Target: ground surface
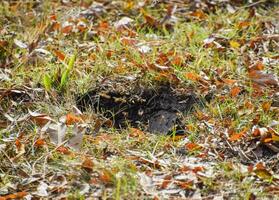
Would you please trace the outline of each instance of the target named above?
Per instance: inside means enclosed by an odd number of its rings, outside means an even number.
[[[278,81],[279,65],[279,6],[277,0],[243,1],[138,1],[90,1],[2,1],[0,3],[0,185],[0,199],[201,199],[279,199],[279,121],[279,85]]]

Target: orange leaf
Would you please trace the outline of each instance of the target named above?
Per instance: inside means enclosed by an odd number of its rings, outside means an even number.
[[[238,96],[241,91],[241,88],[237,86],[236,86],[232,88],[230,92],[230,94],[233,98],[234,97]]]
[[[53,29],[51,30],[59,30],[61,27],[60,23],[56,22],[54,23],[53,24],[51,28]]]
[[[139,42],[135,39],[130,38],[124,37],[126,38],[122,38],[121,41],[122,45],[132,46],[137,44]]]
[[[249,66],[248,71],[260,70],[264,70],[264,64],[261,62],[259,61],[253,64],[254,65]]]
[[[68,25],[68,26],[63,27],[61,31],[63,31],[61,32],[67,34],[70,33],[72,31],[73,27],[72,25]]]
[[[206,18],[206,14],[201,10],[197,10],[193,12],[189,15],[199,18],[197,19],[205,19]]]
[[[195,73],[187,72],[186,74],[185,72],[185,77],[189,79],[189,80],[196,81],[200,80],[201,79],[199,75]]]
[[[112,180],[111,173],[109,171],[105,170],[99,175],[99,179],[104,183],[110,183]]]
[[[237,82],[236,80],[228,79],[222,79],[223,82],[227,84],[231,85]]]
[[[63,146],[61,146],[57,148],[56,151],[66,155],[70,155],[71,153],[69,149]]]
[[[164,177],[164,179],[161,185],[161,189],[166,189],[167,187],[171,182],[172,176],[170,175],[166,175],[168,176]]]
[[[24,191],[20,192],[18,192],[16,193],[3,196],[0,197],[0,200],[8,200],[17,199],[21,199],[27,195],[28,193]]]
[[[240,29],[250,26],[251,23],[247,21],[243,21],[238,23],[238,28]]]
[[[8,42],[6,41],[0,40],[0,47],[4,47],[8,45]]]
[[[234,133],[230,136],[229,140],[232,141],[236,141],[240,139],[244,136],[247,131],[247,128],[244,129],[244,130],[239,133]]]
[[[254,133],[252,133],[254,137],[261,136],[261,132],[260,132],[259,128],[257,128],[252,132]]]
[[[34,146],[36,147],[40,147],[45,145],[46,143],[44,139],[39,139],[35,141]]]
[[[265,143],[269,143],[273,141],[272,138],[271,138],[265,137],[267,138],[264,138],[263,142]]]
[[[129,136],[132,137],[140,137],[145,136],[144,132],[141,131],[141,130],[134,128],[130,128],[130,132]]]
[[[191,189],[193,185],[193,181],[191,180],[187,181],[175,181],[175,184],[181,188],[182,189]]]
[[[191,170],[195,173],[202,171],[204,171],[204,167],[200,166],[197,166],[193,168],[195,169]]]
[[[160,53],[158,56],[157,60],[156,61],[157,64],[164,65],[168,62],[169,62],[168,55],[164,54],[165,53]]]
[[[175,56],[172,60],[171,62],[173,64],[171,65],[180,66],[183,64],[183,58],[180,56]]]
[[[54,49],[54,53],[58,58],[59,60],[64,61],[65,57],[66,57],[61,51],[55,50]]]
[[[43,126],[51,120],[52,120],[48,115],[39,113],[33,112],[30,111],[29,114],[31,115],[31,119],[35,124],[39,126]]]
[[[262,104],[262,108],[264,112],[268,112],[269,111],[271,107],[271,103],[269,102],[265,102]]]
[[[195,143],[189,142],[191,143],[188,143],[185,145],[187,149],[188,150],[192,151],[201,149],[202,147],[199,145]]]
[[[19,150],[22,144],[20,140],[18,139],[16,139],[15,144],[15,145],[17,148]]]
[[[183,173],[188,172],[192,169],[188,166],[182,166],[178,171]]]
[[[103,21],[99,23],[99,27],[97,28],[102,29],[104,30],[109,28],[109,23],[107,21]]]
[[[155,28],[159,26],[159,22],[153,17],[149,15],[148,16],[145,12],[144,15],[144,17],[147,24],[152,27]]]
[[[76,116],[72,114],[67,114],[66,117],[66,124],[69,125],[70,125],[81,122],[83,121],[81,117]]]
[[[49,18],[54,21],[58,20],[57,19],[56,15],[54,14],[52,14],[52,16],[51,14]]]
[[[83,161],[82,165],[82,169],[83,168],[87,170],[92,171],[94,165],[91,159],[87,158]]]

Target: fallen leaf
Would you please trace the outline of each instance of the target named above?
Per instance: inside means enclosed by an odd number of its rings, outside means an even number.
[[[39,139],[35,141],[34,146],[37,147],[41,147],[45,145],[46,143],[44,139]]]
[[[138,42],[138,40],[126,37],[122,38],[121,37],[121,41],[120,39],[122,45],[131,46],[136,45]]]
[[[47,190],[48,188],[48,184],[46,184],[46,183],[42,181],[43,182],[40,182],[39,186],[37,188],[36,196],[37,195],[41,197],[45,197],[49,195]]]
[[[103,170],[99,176],[100,181],[101,181],[106,184],[108,184],[112,182],[112,175],[108,170],[104,170],[104,172]]]
[[[187,189],[191,189],[193,186],[193,181],[191,180],[187,181],[175,181],[174,183],[179,187],[182,189],[187,190]]]
[[[31,117],[31,119],[36,125],[41,126],[41,127],[45,125],[49,122],[52,121],[52,118],[45,114],[34,112],[33,112],[29,110],[29,113]]]
[[[227,79],[222,79],[223,82],[227,84],[231,85],[237,82],[237,80]]]
[[[240,45],[237,41],[231,41],[229,42],[231,47],[235,49],[237,49],[241,46]]]
[[[241,91],[241,88],[237,86],[236,86],[232,88],[230,92],[230,95],[233,97],[235,97],[239,95]]]
[[[264,71],[257,70],[253,70],[249,72],[249,76],[252,81],[260,85],[266,85],[278,87],[279,85],[278,77],[276,75],[268,73],[262,72]]]
[[[171,61],[172,65],[181,67],[183,63],[183,59],[182,56],[176,55]]]
[[[202,147],[199,145],[195,143],[189,142],[191,143],[188,143],[185,145],[186,149],[191,151],[200,150]]]
[[[72,125],[76,123],[82,122],[83,121],[81,117],[79,116],[75,116],[77,115],[71,114],[70,113],[66,115],[66,125]]]
[[[240,29],[245,28],[251,25],[252,24],[248,21],[243,21],[238,23],[238,28]]]
[[[185,73],[185,77],[190,80],[195,81],[197,81],[201,79],[201,77],[197,74],[193,72],[187,72],[189,73]]]
[[[17,199],[21,199],[28,195],[28,193],[24,191],[20,192],[18,192],[11,194],[3,196],[0,196],[0,200],[8,200]]]
[[[143,137],[145,136],[144,132],[138,129],[134,128],[130,128],[130,132],[129,136],[132,137],[140,137],[138,138]]]
[[[190,15],[199,19],[202,20],[206,18],[206,14],[201,10],[197,10],[193,12],[190,14]]]
[[[60,51],[56,50],[54,50],[54,54],[56,55],[59,60],[64,61],[66,56],[65,55],[65,54]]]
[[[16,39],[14,39],[14,41],[15,45],[16,45],[21,48],[26,49],[28,48],[28,45],[21,41]]]
[[[68,26],[63,27],[61,31],[61,32],[65,34],[69,34],[73,29],[73,26],[72,25],[68,25]]]
[[[94,167],[93,161],[89,158],[85,158],[85,159],[82,164],[82,168],[83,168],[87,170],[92,171],[93,169],[93,165]]]
[[[259,178],[266,180],[272,180],[273,176],[272,175],[266,168],[263,164],[264,163],[257,163],[255,167],[254,172]]]
[[[46,131],[48,134],[50,138],[50,141],[56,145],[60,145],[64,140],[66,133],[67,128],[65,124],[64,123],[60,123],[54,124],[55,123],[51,124],[50,124]]]
[[[66,155],[70,155],[71,153],[71,152],[67,147],[63,146],[59,146],[56,150],[56,151]]]
[[[248,129],[246,127],[244,130],[238,133],[234,133],[229,137],[229,141],[236,141],[242,138],[246,133]]]
[[[73,131],[73,137],[69,139],[68,143],[67,145],[71,148],[77,151],[79,151],[82,143],[84,132],[85,134],[86,128],[87,127],[79,126],[75,125]]]
[[[118,29],[129,26],[134,20],[130,18],[125,16],[126,17],[122,17],[119,21],[115,22],[114,26],[117,30]]]
[[[170,175],[166,175],[168,176],[165,176],[163,181],[160,187],[162,189],[166,189],[168,186],[172,181],[171,182],[172,176]]]
[[[265,102],[262,104],[262,108],[264,112],[268,112],[270,110],[271,106],[271,102]]]

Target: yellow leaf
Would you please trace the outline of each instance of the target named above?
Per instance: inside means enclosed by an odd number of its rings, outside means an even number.
[[[231,47],[236,49],[240,47],[240,44],[236,41],[230,41],[230,45]]]

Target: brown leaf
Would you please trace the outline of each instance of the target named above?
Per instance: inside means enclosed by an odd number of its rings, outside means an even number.
[[[265,167],[262,163],[258,163],[256,166],[256,169],[254,169],[254,173],[260,178],[266,180],[272,180],[273,176],[272,175]]]
[[[257,70],[253,70],[249,72],[249,78],[254,82],[260,85],[261,85],[273,86],[278,87],[279,85],[278,77],[276,75],[268,73],[262,72],[264,71]]]
[[[46,143],[44,139],[39,139],[35,141],[34,146],[37,147],[41,147],[45,145]]]
[[[248,129],[246,127],[244,130],[238,133],[234,133],[230,136],[229,141],[236,141],[241,139],[246,133]]]
[[[54,54],[56,55],[59,60],[64,61],[66,56],[65,55],[65,54],[60,51],[56,50],[54,50]]]
[[[230,95],[233,97],[235,97],[239,95],[241,91],[241,88],[237,86],[236,86],[232,88],[230,92]]]
[[[262,104],[262,108],[264,112],[268,112],[270,110],[271,106],[271,102],[265,102]]]
[[[134,128],[130,128],[130,132],[129,136],[132,137],[138,137],[138,138],[146,136],[144,135],[146,134],[142,131],[138,129]]]
[[[238,29],[242,29],[247,27],[251,25],[252,24],[248,21],[241,21],[243,22],[239,22],[238,25]]]
[[[179,187],[182,189],[187,190],[187,189],[191,189],[193,186],[193,181],[191,180],[187,180],[189,181],[175,181],[174,183]]]
[[[73,26],[72,25],[68,25],[68,26],[63,27],[61,31],[61,32],[65,34],[69,34],[73,29]]]
[[[71,152],[68,148],[64,146],[61,146],[57,148],[56,151],[66,155],[70,155],[71,153]]]
[[[160,188],[162,189],[166,189],[168,186],[172,181],[171,182],[172,176],[170,175],[166,175],[168,176],[165,176]]]
[[[70,125],[81,122],[84,120],[79,116],[77,116],[73,114],[70,113],[66,115],[66,124],[68,125]]]
[[[171,61],[171,63],[172,65],[181,67],[183,63],[183,59],[182,56],[176,55]]]
[[[33,112],[29,110],[29,113],[31,117],[31,119],[36,125],[41,126],[41,127],[45,125],[50,121],[52,120],[51,117],[48,116],[48,115],[40,113],[34,112]]]
[[[202,146],[199,145],[195,143],[190,142],[185,145],[185,146],[187,150],[193,151],[202,149]]]
[[[144,13],[144,17],[147,25],[151,26],[153,28],[158,28],[159,24],[160,24],[159,21],[158,21],[153,17],[149,15],[145,14]]]
[[[113,178],[111,173],[107,170],[104,170],[99,176],[100,181],[101,181],[106,184],[108,184],[112,182],[112,178]]]
[[[0,196],[0,200],[6,200],[19,199],[23,199],[27,194],[28,196],[28,193],[24,191],[20,192],[19,192],[3,196]]]
[[[121,39],[121,44],[123,45],[132,46],[137,44],[138,42],[138,40],[126,37],[122,38]]]
[[[82,164],[82,168],[87,169],[85,170],[92,171],[93,170],[94,164],[92,160],[88,158],[85,158],[85,159]]]
[[[185,77],[190,80],[195,81],[197,81],[201,79],[201,77],[197,74],[193,72],[187,72],[189,73],[185,73]]]
[[[201,10],[197,10],[193,12],[190,14],[190,15],[197,18],[201,20],[205,19],[207,17],[205,13]]]
[[[237,82],[237,80],[227,79],[222,79],[223,82],[229,85],[231,85]]]

